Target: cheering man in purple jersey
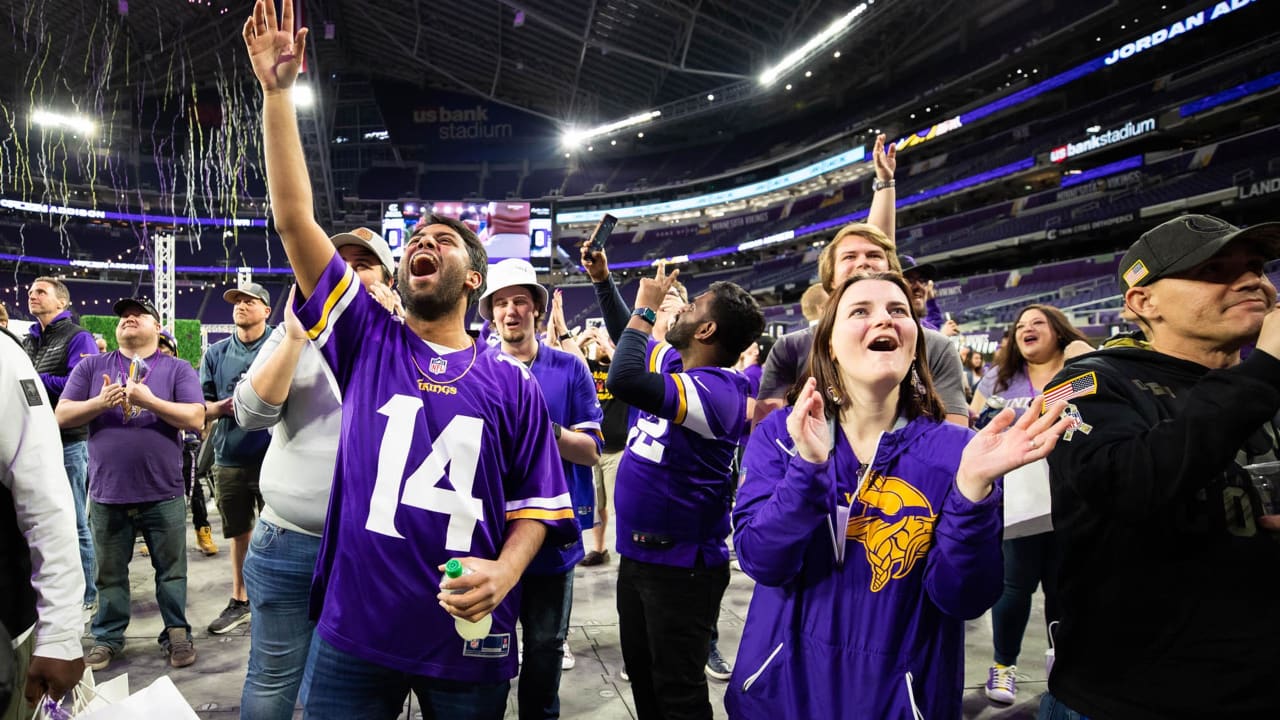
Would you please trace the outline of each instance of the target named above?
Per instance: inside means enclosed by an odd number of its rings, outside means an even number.
[[[607,381],[609,391],[636,410],[616,479],[617,545],[621,559],[616,597],[624,662],[631,679],[638,718],[712,718],[704,669],[721,598],[729,580],[727,539],[734,477],[733,462],[737,446],[747,437],[747,379],[729,368],[763,330],[764,317],[751,295],[733,283],[719,282],[674,313],[663,344],[649,340],[656,312],[677,277],[660,267],[655,279],[642,278],[631,320],[621,332]],[[602,253],[589,256],[594,280],[607,266]],[[617,326],[617,303],[606,303],[606,321]]]
[[[330,367],[344,399],[342,427],[329,510],[318,558],[312,608],[318,620],[302,694],[307,718],[394,718],[411,688],[430,717],[501,719],[517,664],[512,636],[519,602],[512,589],[544,541],[558,546],[574,540],[578,533],[545,402],[527,368],[507,354],[483,351],[464,331],[466,307],[483,289],[488,258],[474,233],[457,221],[429,216],[418,225],[406,246],[397,281],[407,316],[394,319],[366,293],[312,216],[312,198],[290,92],[304,54],[306,29],[294,33],[292,0],[285,0],[279,25],[272,0],[258,0],[243,35],[264,95],[264,141],[271,207],[298,283],[296,315]],[[491,635],[466,642],[455,633],[454,616],[477,622],[492,613]],[[455,556],[472,572],[441,584],[444,563]]]

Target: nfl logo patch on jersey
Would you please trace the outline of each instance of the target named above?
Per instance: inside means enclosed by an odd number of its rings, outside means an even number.
[[[438,375],[444,373],[447,368],[447,361],[442,358],[437,357],[432,359],[429,364],[429,372]]]

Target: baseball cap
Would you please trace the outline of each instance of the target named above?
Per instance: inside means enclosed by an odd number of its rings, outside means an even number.
[[[176,338],[168,330],[162,329],[159,332],[159,336],[158,340],[160,344],[167,345],[172,352],[177,353],[177,345]]]
[[[161,317],[151,301],[145,298],[126,298],[115,303],[113,307],[113,311],[116,315],[120,316],[127,310],[131,308],[137,308],[150,315],[159,322]]]
[[[241,295],[247,295],[261,300],[265,305],[270,306],[270,296],[268,292],[261,284],[250,282],[241,285],[237,288],[227,290],[223,296],[224,300],[230,303],[234,304],[238,302]]]
[[[1159,225],[1143,234],[1128,250],[1121,261],[1118,271],[1124,289],[1148,285],[1162,278],[1185,271],[1214,256],[1229,244],[1237,240],[1246,240],[1255,242],[1268,260],[1280,257],[1280,223],[1274,222],[1262,223],[1242,229],[1211,215],[1190,214],[1177,217]]]
[[[903,254],[899,254],[899,260],[903,276],[908,272],[915,271],[920,273],[921,277],[928,281],[936,280],[937,274],[937,267],[930,263],[918,263],[913,256]]]
[[[492,321],[492,295],[503,289],[515,286],[528,286],[532,292],[535,303],[540,312],[545,312],[548,305],[548,292],[537,280],[536,271],[528,261],[512,257],[495,264],[488,269],[486,290],[479,300],[479,313],[482,318]]]
[[[389,277],[395,277],[395,262],[388,244],[379,234],[365,227],[360,227],[350,232],[334,235],[330,239],[336,249],[349,245],[357,245],[365,247],[375,254]]]

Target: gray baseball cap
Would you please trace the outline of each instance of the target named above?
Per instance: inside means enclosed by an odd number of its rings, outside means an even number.
[[[388,277],[394,278],[396,270],[395,262],[388,244],[379,234],[365,227],[355,228],[351,232],[334,235],[330,239],[336,249],[349,245],[357,245],[367,248],[377,256]]]
[[[257,283],[251,282],[243,284],[236,288],[227,290],[224,294],[223,297],[226,302],[234,304],[240,301],[241,296],[248,296],[256,298],[260,300],[269,307],[271,305],[269,293],[263,286]]]

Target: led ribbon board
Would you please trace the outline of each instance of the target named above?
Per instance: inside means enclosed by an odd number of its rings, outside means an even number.
[[[575,212],[564,212],[556,215],[556,223],[561,224],[595,222],[605,212],[620,219],[649,216],[702,208],[749,198],[788,187],[864,160],[866,156],[866,146],[859,146],[847,151],[794,171],[762,181],[719,192],[671,201],[637,206]]]

